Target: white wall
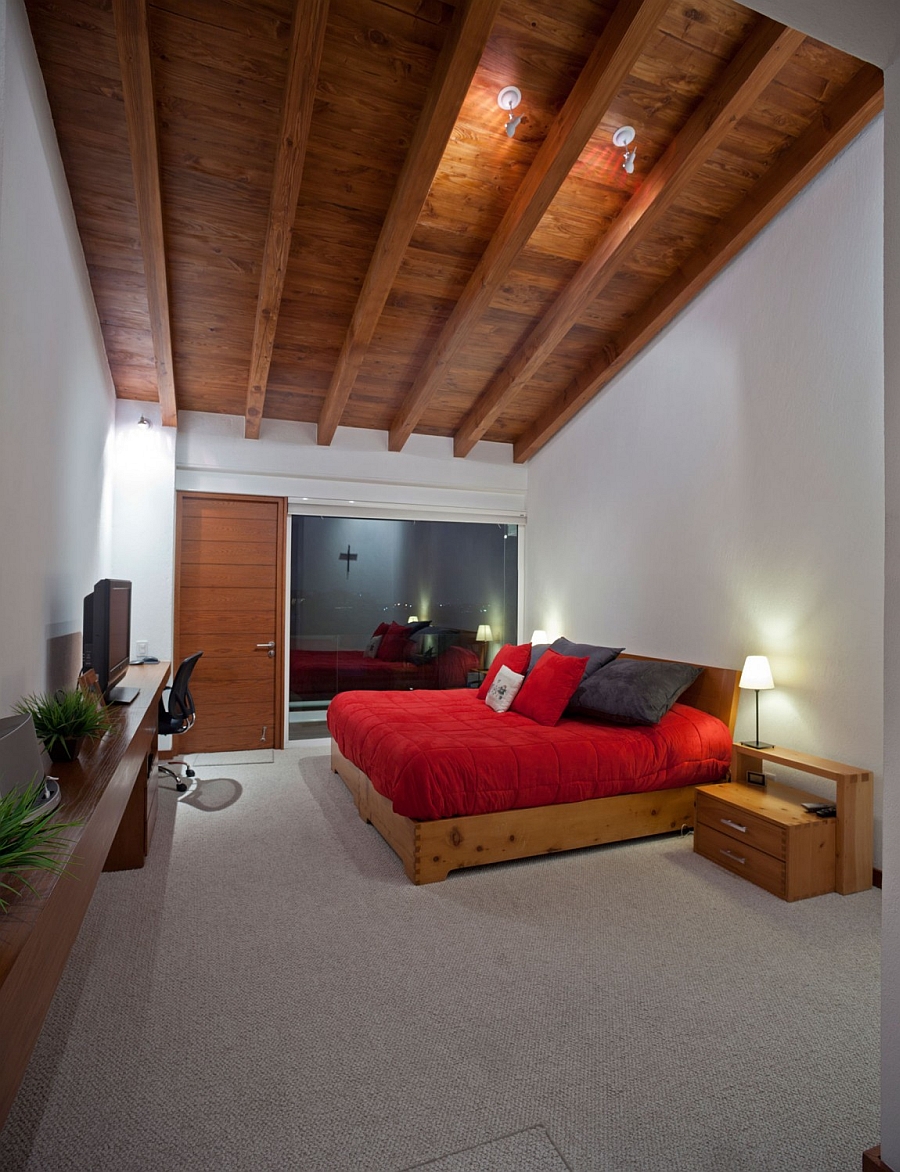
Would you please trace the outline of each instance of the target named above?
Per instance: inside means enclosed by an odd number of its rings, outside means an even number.
[[[882,970],[882,1157],[891,1169],[900,1172],[900,788],[897,781],[900,774],[900,61],[885,72],[885,424],[886,470],[885,685],[885,757]]]
[[[879,810],[882,751],[883,461],[882,448],[882,123],[879,119],[728,268],[667,331],[531,462],[529,473],[525,627],[540,626],[575,639],[625,645],[630,651],[738,667],[748,653],[768,654],[778,688],[760,701],[763,739],[875,770]],[[740,707],[738,735],[752,740],[752,693]]]
[[[25,692],[72,683],[80,663],[82,599],[97,578],[109,573],[110,496],[107,488],[114,414],[113,389],[46,98],[21,0],[8,0],[5,27],[0,23],[0,58],[3,62],[0,125],[2,156],[0,192],[0,716]]]
[[[113,465],[112,576],[132,580],[132,655],[136,654],[135,643],[140,640],[148,642],[148,655],[171,661],[173,649],[175,429],[161,426],[159,405],[121,400],[116,403],[115,455]],[[142,415],[150,421],[149,429],[137,426]]]
[[[314,425],[264,419],[259,441],[243,440],[243,418],[182,411],[179,417],[176,488],[193,491],[277,494],[322,513],[347,513],[349,503],[362,515],[442,516],[448,519],[468,516],[476,519],[521,522],[524,511],[526,468],[513,464],[510,445],[481,442],[466,461],[453,459],[451,439],[414,435],[400,454],[387,450],[387,433],[339,427],[332,446],[317,446]]]

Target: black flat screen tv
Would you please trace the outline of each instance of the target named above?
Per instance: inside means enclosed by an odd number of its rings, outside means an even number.
[[[93,592],[84,598],[83,670],[93,669],[97,675],[101,691],[108,698],[110,690],[123,678],[129,666],[131,639],[131,581],[104,579],[95,584]]]

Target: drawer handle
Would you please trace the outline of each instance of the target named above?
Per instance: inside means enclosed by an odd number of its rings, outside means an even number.
[[[747,833],[747,826],[739,824],[727,818],[720,818],[721,823],[734,829],[742,833]]]
[[[742,857],[727,849],[721,848],[719,852],[742,865],[746,865],[746,858]]]

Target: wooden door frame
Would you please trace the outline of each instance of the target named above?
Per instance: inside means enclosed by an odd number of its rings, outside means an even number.
[[[185,656],[180,644],[181,579],[180,579],[183,503],[186,499],[271,503],[277,505],[276,564],[275,681],[275,718],[273,726],[273,748],[283,750],[286,718],[285,709],[285,685],[286,657],[285,653],[286,545],[288,502],[286,497],[251,494],[206,492],[191,490],[176,490],[174,589],[173,629],[174,633],[174,664],[176,668]]]

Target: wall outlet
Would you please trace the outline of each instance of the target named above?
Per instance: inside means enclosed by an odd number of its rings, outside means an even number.
[[[145,658],[148,654],[148,641],[144,640],[138,640],[135,645],[136,647],[136,658]]]

